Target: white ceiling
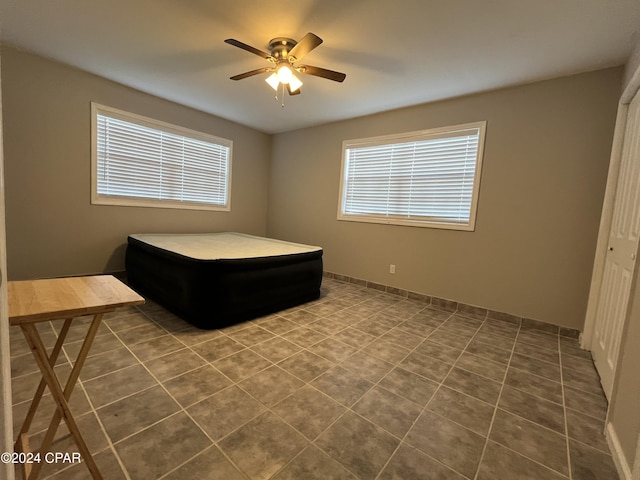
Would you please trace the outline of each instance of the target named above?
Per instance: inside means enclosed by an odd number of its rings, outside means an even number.
[[[640,35],[640,0],[298,0],[287,2],[245,0],[0,0],[0,25],[2,41],[88,71],[138,89],[272,134],[356,116],[517,84],[624,64]],[[234,82],[229,76],[270,65],[266,60],[222,42],[231,37],[266,51],[270,38],[282,36],[298,40],[308,32],[315,33],[325,41],[301,62],[347,73],[343,84],[302,74],[302,95],[285,98],[286,106],[283,110],[264,80],[265,74]]]

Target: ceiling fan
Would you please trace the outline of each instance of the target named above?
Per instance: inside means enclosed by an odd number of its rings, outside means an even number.
[[[266,80],[276,92],[281,84],[291,96],[299,94],[302,82],[295,76],[294,72],[315,76],[339,82],[343,82],[347,74],[309,65],[294,65],[324,41],[316,35],[309,32],[298,42],[289,38],[279,37],[272,39],[269,43],[269,53],[265,52],[234,39],[226,39],[225,42],[259,56],[269,61],[272,65],[229,77],[233,80],[239,80],[263,73],[272,73]]]

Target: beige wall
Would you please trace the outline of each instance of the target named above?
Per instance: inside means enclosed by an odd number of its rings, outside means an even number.
[[[413,291],[574,328],[582,329],[604,191],[622,69],[616,68],[403,109],[274,136],[268,214],[268,235],[322,246],[325,250],[325,270]],[[488,120],[476,232],[467,232],[348,222],[336,220],[342,145],[344,140],[478,121]],[[395,275],[388,274],[391,262],[398,267]]]
[[[267,186],[271,137],[251,129],[123,86],[93,75],[5,46],[2,51],[2,72],[5,155],[8,267],[10,279],[19,279],[118,271],[123,271],[124,246],[128,234],[138,232],[169,232],[236,231],[262,235],[266,233]],[[218,212],[90,205],[90,105],[91,101],[234,140],[231,212]]]

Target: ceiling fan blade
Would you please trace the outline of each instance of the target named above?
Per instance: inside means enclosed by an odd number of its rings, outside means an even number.
[[[268,72],[273,70],[273,69],[269,67],[266,67],[262,68],[250,71],[230,77],[231,80],[239,80],[243,79],[259,74]]]
[[[294,91],[291,90],[291,87],[288,83],[286,86],[288,94],[292,96],[295,95],[297,95],[301,93],[299,88]]]
[[[301,73],[320,77],[324,78],[338,82],[342,82],[346,79],[346,74],[322,68],[308,65],[304,65],[296,67],[296,70]]]
[[[249,52],[259,56],[267,60],[272,60],[273,57],[269,54],[246,44],[235,39],[227,39],[223,42],[235,46]]]
[[[309,32],[293,47],[289,53],[289,61],[293,63],[302,59],[306,55],[321,44],[323,40],[314,34]]]

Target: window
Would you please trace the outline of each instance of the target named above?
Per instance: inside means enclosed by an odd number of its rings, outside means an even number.
[[[230,211],[230,191],[232,142],[228,140],[92,103],[92,203],[100,204]]]
[[[343,145],[342,174],[338,214],[338,219],[354,221],[466,230],[474,230],[486,121],[469,124],[381,137],[345,141]]]

